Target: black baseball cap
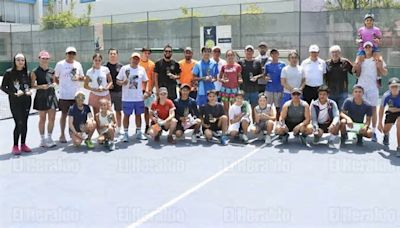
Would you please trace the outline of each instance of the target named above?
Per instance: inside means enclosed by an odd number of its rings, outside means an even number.
[[[268,47],[267,43],[265,42],[260,42],[258,46],[259,47],[263,46]]]
[[[279,53],[278,49],[273,48],[270,50],[270,54],[273,54],[271,53],[275,52]]]
[[[143,47],[141,51],[142,52],[149,51],[151,54],[152,50],[151,49],[147,47]]]

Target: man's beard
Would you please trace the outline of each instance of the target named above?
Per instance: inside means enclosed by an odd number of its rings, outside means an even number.
[[[191,57],[188,56],[184,58],[188,61],[191,60]]]
[[[167,59],[171,59],[172,55],[164,55],[164,58]]]
[[[260,55],[265,55],[266,53],[266,51],[260,51]]]

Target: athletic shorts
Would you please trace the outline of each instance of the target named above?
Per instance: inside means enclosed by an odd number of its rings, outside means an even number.
[[[135,113],[135,115],[140,115],[144,113],[144,109],[145,105],[144,106],[144,101],[134,102],[127,102],[123,101],[122,104],[122,108],[125,116],[126,115],[133,115],[131,114]]]
[[[202,126],[204,127],[202,127],[202,131],[205,132],[205,130],[209,129],[210,130],[213,132],[216,132],[221,130],[223,129],[218,126],[218,121],[214,122],[216,123],[212,123],[208,124],[211,126],[207,127]]]
[[[251,105],[253,107],[257,106],[258,102],[258,94],[260,93],[256,92],[248,92],[250,93],[245,93],[244,100],[248,101]]]
[[[385,124],[394,124],[396,121],[400,116],[400,112],[396,112],[394,113],[390,112],[386,112],[385,119]]]
[[[75,100],[66,100],[60,99],[59,102],[59,108],[62,113],[63,114],[67,114],[69,110],[70,106],[73,106],[71,105],[75,104]]]
[[[332,122],[328,122],[330,123],[326,123],[322,124],[318,123],[318,125],[319,129],[323,130],[324,133],[328,133],[328,129]]]
[[[105,96],[99,96],[91,92],[90,91],[88,104],[94,108],[99,109],[100,107],[100,100],[104,98],[105,99],[109,101],[111,101],[111,98],[109,94],[108,94]]]
[[[283,93],[281,92],[271,92],[265,91],[265,93],[267,97],[267,103],[270,104],[274,104],[276,108],[277,108],[281,107],[281,103],[283,95]]]
[[[283,106],[287,101],[291,100],[291,94],[289,93],[283,93],[281,104],[280,108],[281,107],[283,107]]]
[[[229,125],[228,130],[229,133],[233,131],[239,132],[241,125],[242,121],[246,120],[250,125],[250,121],[249,118],[245,117],[243,117],[239,122],[232,124]]]
[[[364,91],[364,97],[363,95],[364,100],[368,102],[371,106],[377,106],[378,104],[379,96],[379,92],[378,88],[374,89],[368,89]]]
[[[220,92],[221,101],[226,102],[233,102],[235,97],[239,90],[238,88],[227,88],[222,86]]]
[[[110,92],[111,100],[111,102],[114,106],[114,110],[118,112],[121,111],[122,111],[122,91],[118,92]]]
[[[295,123],[293,122],[286,121],[285,123],[288,128],[289,132],[292,132],[295,127],[302,122],[303,122],[303,121]]]

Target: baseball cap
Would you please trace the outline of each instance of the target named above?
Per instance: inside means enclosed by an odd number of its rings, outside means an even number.
[[[251,45],[247,45],[245,48],[245,50],[252,49],[250,50],[254,50],[254,47]]]
[[[360,90],[364,91],[364,87],[359,84],[355,84],[352,89],[354,90],[355,89],[362,89]]]
[[[189,84],[185,83],[183,84],[181,84],[180,89],[187,88],[188,88],[190,91],[191,87]]]
[[[270,50],[270,54],[272,54],[274,52],[278,52],[279,53],[278,49],[273,48]]]
[[[390,86],[394,86],[392,85],[399,86],[400,84],[400,80],[396,77],[391,78],[389,79],[388,84]]]
[[[370,19],[374,20],[374,14],[370,13],[368,13],[364,16],[364,20],[369,19],[367,18],[372,18]]]
[[[47,51],[43,50],[39,53],[38,57],[41,58],[45,58],[49,59],[50,57],[50,55]]]
[[[159,89],[159,93],[166,92],[164,93],[168,93],[168,91],[166,87],[160,87]]]
[[[267,43],[265,42],[260,42],[258,46],[259,47],[263,46],[268,47]]]
[[[191,47],[186,47],[184,50],[184,52],[188,51],[193,52]]]
[[[364,48],[369,45],[369,46],[373,47],[373,43],[369,41],[368,41],[364,43],[363,46]]]
[[[222,49],[218,46],[214,46],[212,49],[212,51],[214,51],[218,49],[220,52],[221,50]]]
[[[77,51],[75,47],[70,46],[69,48],[68,46],[65,52],[66,53],[72,52],[77,53]]]
[[[136,57],[140,59],[141,58],[139,53],[135,52],[131,54],[131,58],[132,58]]]
[[[206,46],[203,46],[201,49],[202,54],[205,50],[209,50],[211,53],[211,48]]]
[[[296,94],[294,93],[302,94],[302,90],[299,88],[293,88],[291,92],[291,94]]]
[[[309,50],[309,52],[319,52],[320,49],[319,48],[317,45],[313,44],[314,45],[310,45]]]

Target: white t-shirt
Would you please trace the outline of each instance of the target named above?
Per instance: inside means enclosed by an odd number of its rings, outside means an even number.
[[[67,62],[65,61],[67,60],[62,60],[57,63],[55,69],[55,75],[59,80],[59,98],[65,100],[74,100],[75,94],[81,86],[83,84],[79,81],[73,81],[72,78],[75,75],[80,76],[84,76],[84,74],[82,66],[79,62],[75,61],[71,64]]]
[[[222,66],[227,64],[227,62],[223,59],[219,58],[219,60],[217,64],[218,64],[218,76],[219,78],[219,74],[221,71]],[[218,81],[215,81],[214,83],[215,89],[216,91],[220,91],[222,86],[222,83]],[[216,62],[213,58],[211,59],[214,60]]]
[[[323,124],[329,121],[328,104],[328,102],[326,102],[323,106],[318,100],[319,111],[320,109],[318,117],[318,123]]]
[[[90,78],[89,85],[92,88],[97,88],[101,85],[104,88],[106,88],[108,83],[107,82],[107,76],[110,72],[108,68],[104,66],[101,66],[100,69],[94,69],[93,67],[88,70],[86,74],[88,78],[89,77]],[[91,92],[98,96],[105,96],[109,94],[109,92],[107,89],[106,91],[100,92]]]
[[[286,80],[287,84],[293,88],[300,88],[303,77],[302,70],[301,66],[297,65],[296,67],[293,67],[289,65],[283,68],[281,74],[281,78],[286,78]],[[284,92],[289,94],[292,93],[285,88],[284,88]]]
[[[235,104],[232,104],[229,109],[229,120],[231,120],[235,119],[235,116],[237,116],[242,113],[241,107],[242,109],[242,107]]]
[[[362,86],[365,90],[378,90],[377,84],[376,82],[378,75],[378,71],[376,66],[376,62],[375,62],[373,57],[369,58],[365,58],[361,65],[361,73],[359,78],[358,79],[358,84]],[[382,66],[386,67],[386,63],[384,61]]]
[[[143,67],[139,66],[135,67],[137,68],[132,68],[129,64],[125,65],[121,68],[117,77],[118,80],[124,80],[128,77],[128,84],[122,86],[122,101],[129,102],[137,102],[142,101],[144,100],[143,96],[143,92],[142,83],[148,81],[147,75],[145,70]]]
[[[305,84],[308,86],[313,87],[317,87],[323,85],[323,76],[326,72],[326,65],[325,61],[319,58],[315,61],[313,61],[309,58],[308,58],[303,61],[301,65],[303,72],[303,76],[305,79]]]

